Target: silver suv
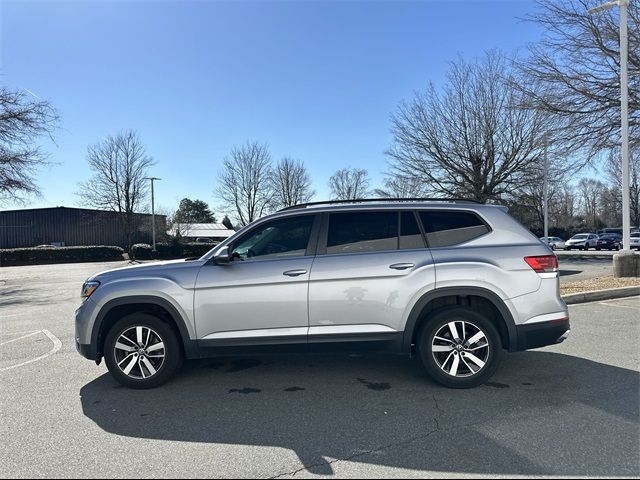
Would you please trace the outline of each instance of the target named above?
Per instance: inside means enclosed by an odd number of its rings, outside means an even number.
[[[99,363],[103,357],[114,379],[131,388],[152,388],[164,383],[178,371],[183,360],[235,354],[372,350],[406,355],[417,354],[432,378],[445,386],[457,388],[474,387],[487,381],[496,370],[504,350],[517,351],[563,342],[569,331],[568,309],[560,297],[557,259],[551,250],[499,207],[451,200],[445,202],[427,201],[371,201],[314,203],[288,208],[250,224],[198,259],[153,263],[108,271],[89,278],[82,288],[83,303],[76,312],[76,347],[83,356]]]
[[[588,250],[591,248],[596,248],[598,240],[598,235],[591,233],[583,233],[575,235],[565,242],[564,250],[570,250],[574,248],[581,250]]]

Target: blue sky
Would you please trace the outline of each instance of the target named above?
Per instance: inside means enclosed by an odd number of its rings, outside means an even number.
[[[166,209],[175,208],[182,197],[204,199],[219,213],[214,192],[221,161],[231,148],[249,139],[267,143],[275,160],[287,155],[304,160],[311,174],[318,198],[328,197],[328,179],[333,172],[344,166],[367,168],[374,187],[381,183],[388,164],[384,152],[391,142],[389,115],[400,102],[431,81],[441,84],[449,62],[460,55],[470,59],[496,47],[510,52],[539,38],[537,27],[517,19],[536,8],[530,1],[312,2],[124,1],[66,2],[2,1],[1,22],[1,73],[3,83],[13,88],[24,88],[53,103],[63,118],[55,144],[42,142],[54,165],[41,171],[39,182],[44,195],[27,206],[77,205],[78,182],[91,176],[85,158],[88,145],[120,130],[135,129],[157,163],[152,173],[164,179],[157,184],[156,204]]]

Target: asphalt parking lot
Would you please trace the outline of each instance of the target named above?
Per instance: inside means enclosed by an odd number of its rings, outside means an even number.
[[[556,252],[558,257],[561,277],[561,282],[565,281],[570,282],[588,279],[598,277],[611,276],[613,271],[613,252],[605,252],[605,255],[600,252],[592,253],[591,251],[587,253],[570,251],[571,252]]]
[[[560,476],[640,476],[640,297],[571,306],[572,334],[564,344],[544,349],[508,355],[492,382],[474,390],[455,391],[440,387],[427,378],[416,360],[357,356],[216,359],[188,364],[177,379],[159,390],[133,391],[119,387],[101,367],[80,357],[74,348],[73,313],[78,304],[80,283],[89,275],[113,265],[80,264],[0,268],[0,476],[5,477],[284,477],[336,476],[343,477]]]

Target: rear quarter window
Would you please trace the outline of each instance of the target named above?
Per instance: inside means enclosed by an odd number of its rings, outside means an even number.
[[[434,248],[451,246],[461,244],[472,240],[482,236],[490,232],[490,228],[486,224],[479,216],[472,212],[452,211],[421,211],[420,217],[426,233],[428,246]]]

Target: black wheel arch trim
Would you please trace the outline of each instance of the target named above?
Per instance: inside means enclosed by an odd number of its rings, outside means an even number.
[[[493,304],[494,306],[502,316],[507,329],[509,344],[509,351],[516,351],[518,344],[518,334],[515,322],[511,313],[502,299],[495,293],[487,289],[480,287],[443,287],[428,292],[421,297],[416,303],[412,309],[408,317],[404,332],[403,343],[403,352],[411,352],[412,344],[416,326],[423,310],[431,302],[439,298],[450,296],[476,296],[484,298]]]
[[[95,346],[96,352],[96,356],[102,356],[102,347],[99,343],[99,335],[102,329],[102,325],[104,320],[107,315],[113,308],[125,305],[138,304],[149,304],[161,307],[169,313],[178,329],[186,358],[199,358],[199,354],[196,341],[191,340],[185,320],[176,308],[167,300],[163,298],[154,296],[148,296],[136,295],[117,298],[109,301],[102,306],[96,318],[93,328],[91,339],[91,343]]]

